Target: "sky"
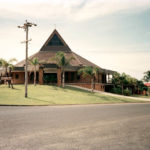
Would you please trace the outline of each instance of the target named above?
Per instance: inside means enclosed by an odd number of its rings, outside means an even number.
[[[150,70],[150,0],[79,0],[0,0],[0,58],[10,59],[15,57],[19,61],[25,58],[25,45],[20,43],[25,40],[25,32],[21,29],[17,28],[18,25],[23,25],[26,19],[31,22],[36,23],[37,27],[30,28],[29,32],[29,36],[32,40],[29,45],[29,55],[33,54],[40,50],[40,49],[51,33],[56,28],[71,49],[71,50],[96,64],[103,68],[117,71],[120,73],[124,72],[139,79],[142,79],[144,71]]]

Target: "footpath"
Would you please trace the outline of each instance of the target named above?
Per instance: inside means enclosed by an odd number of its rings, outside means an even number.
[[[138,100],[142,101],[140,100],[145,101],[146,101],[150,102],[150,98],[146,98],[134,97],[121,95],[110,93],[96,90],[94,90],[94,92],[103,94],[104,95],[112,96],[115,97],[126,98],[130,99],[129,98],[131,99]],[[78,86],[72,85],[68,85],[66,86],[73,87],[81,89],[88,91],[91,91],[91,89],[86,88]]]

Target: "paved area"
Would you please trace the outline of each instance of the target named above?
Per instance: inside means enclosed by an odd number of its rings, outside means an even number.
[[[94,92],[99,93],[110,96],[124,98],[128,98],[136,100],[139,100],[142,101],[140,100],[150,102],[150,98],[142,98],[138,97],[126,96],[112,93],[105,92],[96,90],[94,90]],[[82,89],[87,91],[91,91],[91,89],[86,88],[78,86],[72,85],[66,85],[68,86],[77,88]]]
[[[102,105],[62,106],[21,107],[1,106],[0,109],[0,150],[150,150],[150,104],[108,104],[106,105]]]

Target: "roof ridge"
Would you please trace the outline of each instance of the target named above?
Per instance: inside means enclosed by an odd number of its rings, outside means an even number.
[[[72,50],[73,57],[74,56],[79,63],[79,65],[83,65],[79,59],[77,58],[76,53],[75,54]]]

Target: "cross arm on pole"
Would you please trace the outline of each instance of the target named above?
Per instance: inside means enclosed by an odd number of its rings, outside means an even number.
[[[20,43],[22,44],[33,40],[31,39],[23,41]]]

